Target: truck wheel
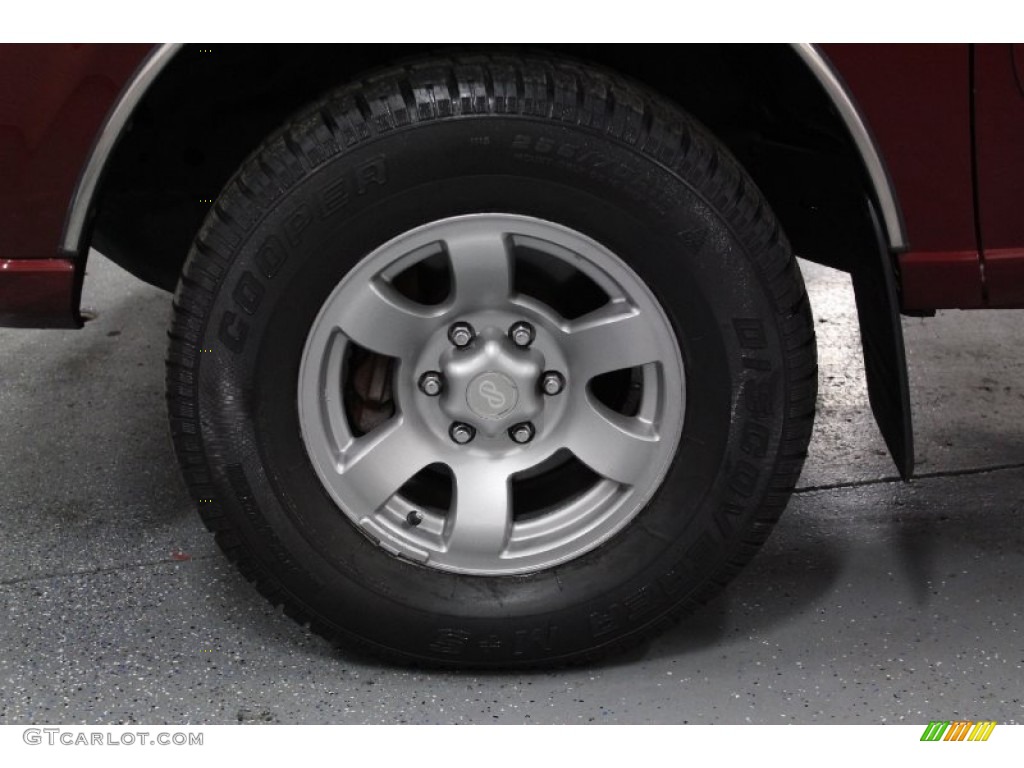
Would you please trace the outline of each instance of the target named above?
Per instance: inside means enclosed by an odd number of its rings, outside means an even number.
[[[755,186],[717,140],[678,108],[610,73],[563,60],[482,56],[424,61],[390,70],[330,93],[267,139],[224,188],[194,242],[176,296],[167,373],[171,427],[180,463],[204,520],[228,555],[269,599],[321,634],[404,662],[472,666],[539,665],[583,661],[637,642],[711,598],[752,556],[783,509],[799,474],[812,425],[816,390],[816,360],[811,316],[801,276],[779,226]]]

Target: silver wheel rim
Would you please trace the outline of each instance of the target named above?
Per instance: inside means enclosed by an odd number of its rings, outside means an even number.
[[[320,480],[342,514],[391,554],[440,570],[479,575],[504,575],[536,571],[579,557],[611,538],[643,509],[664,478],[678,446],[685,409],[685,375],[679,347],[668,318],[647,286],[621,259],[592,239],[558,224],[520,215],[478,214],[439,220],[401,235],[368,254],[342,281],[323,304],[306,340],[299,371],[298,414],[304,445]],[[544,301],[516,288],[513,271],[521,248],[584,275],[608,300],[571,320]],[[388,358],[392,415],[368,431],[355,427],[344,395],[354,376],[351,352],[360,349]],[[425,259],[444,259],[451,288],[438,304],[419,303],[396,287],[396,277]],[[612,407],[598,396],[598,384],[610,375],[629,379],[628,410]],[[446,475],[451,502],[435,508],[411,492],[418,477],[434,482]],[[565,491],[526,492],[571,470],[594,478]],[[466,324],[474,335],[470,344],[457,347],[450,332],[455,324]],[[563,389],[553,385],[543,386],[552,371]]]

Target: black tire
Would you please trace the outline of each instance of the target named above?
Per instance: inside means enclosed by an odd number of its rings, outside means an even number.
[[[812,320],[802,278],[778,224],[756,187],[726,150],[689,116],[646,90],[606,72],[559,59],[474,56],[436,59],[396,68],[329,94],[270,137],[227,184],[195,240],[176,294],[167,369],[170,422],[179,462],[204,521],[228,556],[268,599],[323,635],[402,662],[470,666],[545,665],[589,660],[644,639],[710,599],[752,558],[782,512],[800,471],[813,424],[817,376]],[[392,556],[348,521],[326,493],[304,451],[295,409],[299,358],[312,322],[328,294],[365,254],[404,231],[441,218],[486,211],[531,215],[566,225],[611,248],[649,285],[674,327],[686,367],[686,418],[677,453],[660,487],[629,525],[594,550],[563,564],[518,576],[478,576],[436,570]]]

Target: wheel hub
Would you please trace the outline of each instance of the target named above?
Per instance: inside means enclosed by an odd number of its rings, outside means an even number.
[[[538,383],[544,368],[544,355],[536,350],[517,347],[500,328],[490,327],[482,330],[471,345],[462,349],[454,348],[445,351],[438,363],[445,381],[445,390],[438,404],[448,418],[472,425],[483,437],[498,438],[514,423],[533,420],[539,416],[543,406]],[[424,400],[419,407],[430,408],[437,406],[437,400]]]

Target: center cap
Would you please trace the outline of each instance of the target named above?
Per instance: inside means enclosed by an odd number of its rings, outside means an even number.
[[[519,396],[518,389],[515,383],[511,378],[500,372],[489,371],[481,374],[472,379],[466,390],[467,404],[476,415],[484,419],[499,419],[510,411],[516,406]]]

